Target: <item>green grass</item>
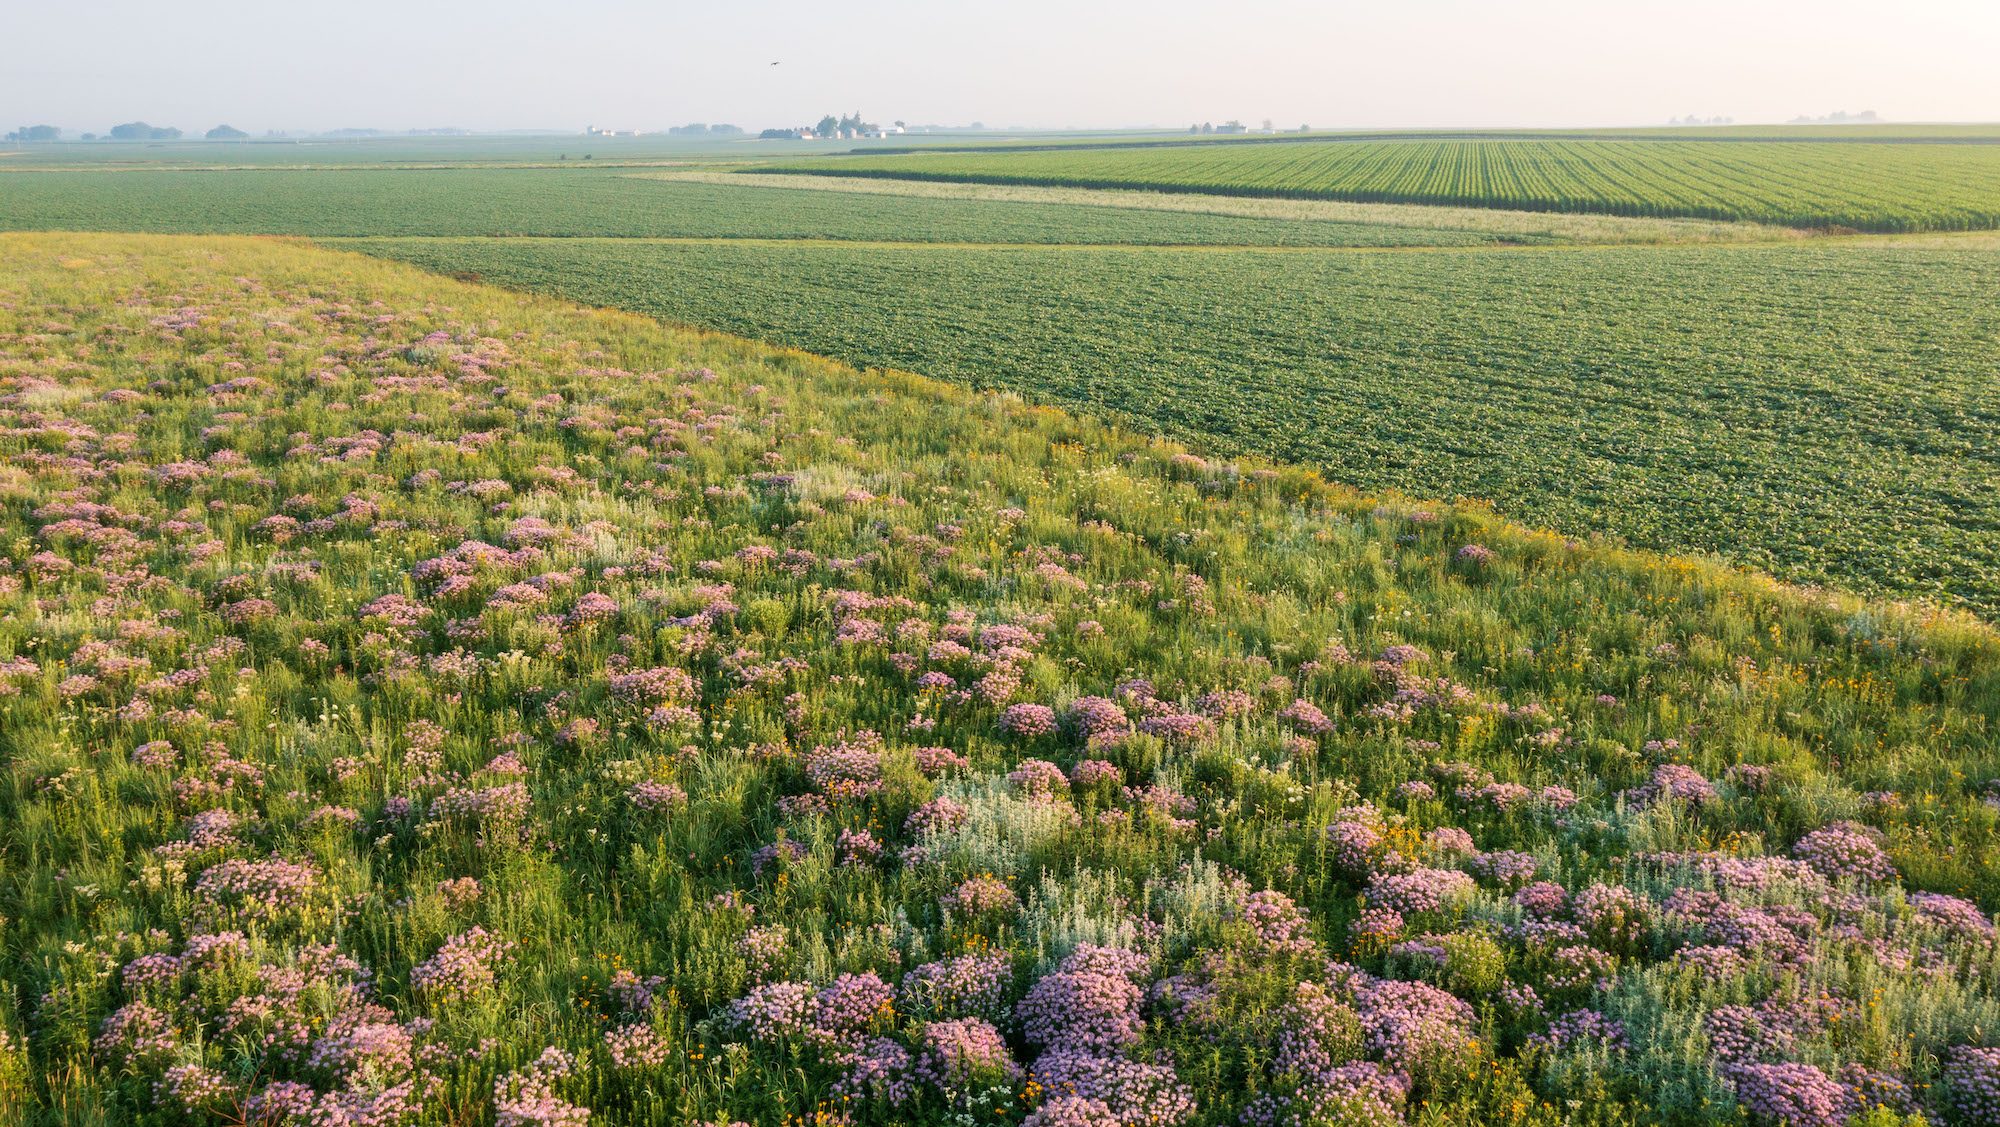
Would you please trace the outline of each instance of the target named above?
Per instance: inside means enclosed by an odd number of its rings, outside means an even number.
[[[856,156],[774,164],[774,171],[984,182],[1464,205],[1641,216],[1679,216],[1878,231],[1981,230],[2000,225],[2000,146],[1933,144],[1712,143],[1657,141],[1349,141],[1321,143],[1251,142],[1165,147]]]
[[[115,230],[178,233],[243,233],[321,236],[428,235],[804,238],[884,241],[1296,245],[1471,245],[1501,241],[1548,241],[1549,235],[1297,220],[1038,203],[792,192],[707,182],[667,181],[588,170],[464,169],[460,170],[333,170],[58,172],[0,173],[0,230]]]
[[[1902,595],[1940,596],[2000,611],[2000,331],[2000,250],[1849,242],[1810,246],[1481,250],[1398,253],[639,245],[613,242],[441,241],[362,243],[366,250],[440,270],[762,338],[863,364],[904,369],[1108,415],[1226,452],[1251,451],[1315,465],[1363,488],[1486,499],[1516,517],[1582,534],[1604,528],[1644,545],[1709,550],[1792,577]]]
[[[1852,1068],[1944,1127],[1974,1127],[1997,1070],[1970,1054],[1999,1045],[2000,635],[1967,617],[1784,588],[1764,577],[1532,532],[1475,508],[1358,496],[1301,467],[1205,458],[1014,399],[476,285],[288,240],[14,233],[0,244],[0,1122],[38,1127],[566,1124],[611,1127],[1021,1125],[1054,1094],[1026,1074],[1078,1049],[1177,1097],[1118,1119],[1131,1127],[1230,1127],[1310,1081],[1284,1055],[1400,1075],[1370,1090],[1409,1127],[1764,1127],[1706,1029],[1725,1006],[1814,1007],[1753,1047],[1840,1092]],[[842,1096],[856,1054],[920,1053],[943,1018],[991,1022],[981,1068],[900,1072],[909,1091]],[[1115,267],[1141,282],[1235,258],[1055,251],[1078,298]],[[798,268],[801,258],[572,261],[571,267],[654,268],[657,285],[745,284],[744,265]],[[1045,1038],[1030,1021],[1060,959],[1108,941],[1126,968],[1087,977]],[[997,960],[996,996],[928,1002],[906,974],[961,955]],[[1617,1022],[1627,1041],[1537,1047],[1555,1017],[1586,1009]],[[1462,890],[1376,913],[1412,869]],[[731,1010],[759,989],[813,1000],[788,1009]],[[910,825],[939,798],[958,804],[963,825]],[[933,256],[991,268],[1017,254]],[[1523,864],[1548,886],[1517,902]],[[951,896],[1001,887],[983,911]],[[1868,1127],[1926,1123],[1885,1110]]]

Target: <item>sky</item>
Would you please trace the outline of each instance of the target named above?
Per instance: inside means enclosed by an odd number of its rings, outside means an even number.
[[[1281,127],[1488,127],[1650,125],[1688,114],[1754,123],[1869,109],[1892,121],[2000,121],[2000,3],[1993,0],[1675,0],[1372,0],[1368,3],[1162,0],[848,0],[844,5],[784,0],[572,0],[559,4],[496,0],[349,0],[333,5],[258,0],[13,0],[4,21],[10,45],[0,53],[0,125],[53,123],[77,134],[136,119],[196,132],[223,122],[254,132],[343,128],[654,129],[697,120],[761,128],[806,123],[827,112],[858,111],[870,121],[1055,128],[1183,127],[1197,121],[1273,121]]]

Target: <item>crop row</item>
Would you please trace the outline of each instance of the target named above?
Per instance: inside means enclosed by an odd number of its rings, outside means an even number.
[[[1133,149],[851,156],[775,166],[779,171],[968,181],[1323,198],[1378,202],[1472,205],[1514,209],[1758,221],[1804,227],[1842,227],[1870,231],[1984,230],[2000,224],[2000,146],[1972,145],[1453,140],[1429,142],[1256,143]]]

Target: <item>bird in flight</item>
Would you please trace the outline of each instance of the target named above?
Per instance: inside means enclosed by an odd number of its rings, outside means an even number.
[[[772,61],[769,65],[774,67],[780,65],[780,61]]]

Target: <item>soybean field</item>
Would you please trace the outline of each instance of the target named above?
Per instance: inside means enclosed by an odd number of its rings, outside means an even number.
[[[1500,241],[1548,241],[1550,236],[1471,230],[1444,217],[1428,228],[1077,206],[1054,206],[912,196],[888,198],[649,178],[612,171],[534,168],[72,172],[0,173],[0,230],[42,229],[323,236],[436,235],[674,238],[756,238],[894,241],[1237,245],[1470,245]]]

